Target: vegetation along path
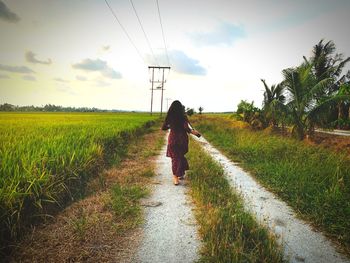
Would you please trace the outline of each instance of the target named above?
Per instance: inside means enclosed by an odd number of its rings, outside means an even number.
[[[193,262],[198,259],[198,252],[200,243],[197,234],[194,217],[191,210],[191,202],[189,198],[186,194],[187,191],[186,182],[182,181],[180,185],[176,186],[173,185],[171,171],[171,160],[165,156],[166,148],[166,144],[163,148],[157,161],[157,174],[152,196],[143,203],[146,210],[144,230],[144,236],[137,254],[136,259],[132,262],[144,262],[161,263],[165,262],[169,263],[174,262]]]
[[[289,206],[256,182],[250,175],[237,166],[206,141],[203,137],[200,141],[205,150],[218,162],[224,167],[226,177],[232,187],[242,195],[246,206],[249,210],[255,214],[258,220],[269,228],[277,237],[280,243],[283,245],[285,258],[293,262],[350,262],[350,261],[336,251],[333,245],[320,233],[313,230],[311,226],[296,217],[295,213]]]
[[[124,145],[126,152],[120,162],[107,167],[88,182],[86,189],[86,194],[49,219],[39,225],[34,226],[21,240],[14,245],[13,253],[5,259],[0,257],[0,262],[120,262],[127,263],[131,261],[142,235],[141,221],[143,223],[143,215],[140,200],[148,194],[147,186],[152,182],[155,166],[155,159],[164,143],[163,132],[158,129],[159,123],[145,130],[146,134],[142,134],[134,138]]]

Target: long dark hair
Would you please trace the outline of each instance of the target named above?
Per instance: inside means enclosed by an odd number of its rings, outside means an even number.
[[[167,115],[165,119],[165,125],[169,125],[171,129],[178,130],[183,129],[185,121],[187,121],[187,116],[185,115],[184,108],[180,101],[176,100],[175,100],[171,105],[167,113]]]

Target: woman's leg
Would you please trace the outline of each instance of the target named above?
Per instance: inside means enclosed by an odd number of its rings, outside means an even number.
[[[185,174],[185,171],[188,170],[189,170],[189,165],[187,160],[185,156],[183,156],[182,159],[182,166],[183,174]]]
[[[187,160],[184,156],[177,156],[172,158],[172,169],[173,175],[175,175],[180,178],[184,176],[185,172],[185,170],[188,170],[189,168],[189,166]]]
[[[179,172],[179,158],[173,157],[171,158],[172,162],[172,165],[173,179],[174,184],[177,185],[179,184],[179,180],[177,175]]]
[[[174,185],[178,185],[179,183],[179,177],[175,175],[173,175],[173,181]]]

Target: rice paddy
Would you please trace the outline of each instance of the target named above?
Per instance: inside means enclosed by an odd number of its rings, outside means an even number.
[[[28,222],[50,215],[52,207],[62,206],[67,201],[80,196],[83,191],[86,180],[103,166],[112,162],[118,163],[125,152],[129,140],[143,132],[144,128],[148,127],[155,118],[146,114],[132,113],[7,113],[0,113],[0,223],[0,241],[11,239],[17,236]]]

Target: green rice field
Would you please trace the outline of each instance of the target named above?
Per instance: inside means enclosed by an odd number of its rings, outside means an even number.
[[[62,205],[83,189],[83,185],[87,178],[95,173],[102,167],[111,162],[118,162],[125,152],[128,141],[141,133],[156,119],[148,114],[134,113],[0,113],[0,227],[1,241],[16,237],[26,223],[50,214],[50,207]]]

